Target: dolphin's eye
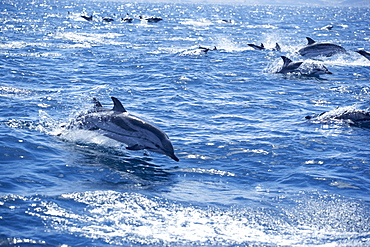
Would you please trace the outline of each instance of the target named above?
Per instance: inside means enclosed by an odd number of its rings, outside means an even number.
[[[154,145],[158,148],[159,148],[161,147],[157,144]]]

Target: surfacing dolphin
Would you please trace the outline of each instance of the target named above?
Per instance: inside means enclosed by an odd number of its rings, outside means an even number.
[[[325,74],[332,74],[325,66],[312,63],[307,63],[307,65],[303,66],[302,67],[303,62],[294,62],[290,59],[284,56],[280,56],[282,57],[284,63],[280,70],[279,69],[276,73],[288,74],[289,73],[296,73],[307,76],[317,76]]]
[[[263,43],[262,42],[260,46],[253,44],[246,44],[249,46],[255,49],[256,50],[266,50],[266,48],[265,48]],[[279,44],[277,42],[275,46],[275,47],[270,49],[270,50],[275,51],[281,51],[281,48]]]
[[[249,46],[255,49],[256,50],[264,50],[265,48],[262,42],[260,46],[253,44],[246,44]]]
[[[144,20],[148,22],[149,23],[156,23],[163,20],[162,18],[158,17],[151,17],[147,18],[140,15],[139,18],[142,20]]]
[[[370,53],[369,52],[362,50],[358,50],[360,51],[355,51],[360,54],[369,60],[370,60]]]
[[[199,50],[200,48],[201,52],[206,53],[209,51],[213,51],[218,49],[216,47],[215,45],[212,49],[210,48],[199,46]]]
[[[324,122],[331,122],[342,121],[348,124],[353,126],[370,128],[370,112],[366,110],[359,109],[355,109],[352,107],[345,107],[339,108],[339,107],[334,110],[327,112],[322,112],[322,113],[311,116],[307,116],[304,118],[311,120],[316,120]]]
[[[131,150],[142,150],[144,149],[166,155],[178,162],[179,160],[174,153],[174,150],[172,144],[168,137],[161,129],[135,116],[128,113],[118,99],[114,97],[110,97],[113,101],[114,105],[113,109],[104,108],[99,101],[94,98],[95,108],[85,114],[79,116],[71,122],[67,128],[71,129],[75,128],[80,129],[84,129],[97,132],[105,136],[126,144],[127,145],[126,149]]]
[[[315,57],[319,56],[330,57],[336,54],[345,53],[347,53],[345,49],[342,47],[338,45],[330,43],[317,43],[312,39],[308,37],[305,38],[309,41],[308,42],[307,46],[304,47],[299,50],[298,53],[303,56],[310,57]]]
[[[91,15],[89,16],[81,15],[82,18],[88,21],[92,21],[93,20],[93,16]]]

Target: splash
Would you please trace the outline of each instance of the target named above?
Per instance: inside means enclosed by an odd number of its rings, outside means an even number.
[[[156,197],[152,198],[136,193],[122,193],[111,191],[93,191],[80,193],[63,194],[58,201],[43,201],[32,208],[28,214],[42,218],[45,223],[57,231],[67,232],[77,236],[100,240],[110,244],[120,245],[124,244],[199,245],[238,245],[242,244],[271,245],[284,245],[295,246],[323,244],[361,244],[370,242],[369,220],[366,216],[366,211],[360,203],[348,201],[336,196],[318,195],[301,195],[297,198],[291,199],[296,206],[292,208],[278,205],[272,208],[236,208],[198,207],[180,204]],[[69,203],[73,204],[73,207],[64,206]]]

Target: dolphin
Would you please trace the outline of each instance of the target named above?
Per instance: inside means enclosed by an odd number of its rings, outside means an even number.
[[[249,46],[255,49],[256,50],[266,50],[266,48],[265,48],[263,43],[262,42],[260,46],[253,44],[246,44]],[[275,51],[281,51],[281,48],[279,44],[277,42],[275,46],[275,47],[270,49],[270,50]]]
[[[131,150],[142,150],[144,149],[166,155],[178,162],[179,160],[174,153],[174,150],[172,144],[168,137],[161,129],[127,112],[120,101],[116,97],[111,97],[114,104],[113,109],[104,108],[99,101],[94,98],[95,105],[94,109],[89,111],[86,113],[79,116],[70,123],[67,127],[69,129],[77,128],[78,129],[84,129],[97,132],[105,136],[127,145],[126,149]]]
[[[370,53],[363,50],[358,50],[360,51],[355,51],[360,54],[369,60],[370,60]]]
[[[277,43],[276,42],[275,48],[271,49],[274,51],[281,51],[281,48],[279,44]]]
[[[82,18],[88,21],[92,21],[93,20],[93,16],[91,15],[89,16],[81,15]]]
[[[212,51],[217,50],[216,46],[215,45],[212,49],[210,48],[199,46],[199,48],[201,51],[202,52],[207,53],[208,51]]]
[[[265,48],[262,42],[260,46],[253,44],[246,44],[249,46],[255,49],[256,50],[264,50]]]
[[[154,17],[144,18],[143,16],[139,16],[139,17],[142,21],[143,19],[147,21],[149,23],[156,23],[163,20],[162,18],[158,17]]]
[[[304,66],[302,66],[303,62],[294,62],[290,59],[284,56],[280,56],[282,57],[284,63],[281,69],[275,73],[289,74],[287,73],[298,73],[302,75],[311,76],[318,76],[324,74],[332,74],[324,65],[320,66],[316,64],[312,64]]]
[[[370,127],[370,112],[366,110],[358,109],[338,108],[333,111],[327,112],[322,112],[322,113],[311,116],[307,116],[304,118],[311,120],[311,119],[315,119],[323,121],[333,121],[338,120],[346,122],[351,125],[361,127]]]
[[[102,20],[106,22],[110,22],[114,21],[114,19],[110,17],[103,17]]]
[[[330,43],[317,43],[312,39],[308,37],[305,38],[309,41],[308,42],[307,46],[304,47],[299,50],[298,53],[303,56],[310,57],[324,56],[327,57],[334,56],[332,55],[343,53],[347,53],[345,49],[342,47],[338,45]]]
[[[133,18],[125,17],[126,18],[122,18],[120,19],[124,22],[131,23],[133,22]]]
[[[329,30],[329,31],[333,29],[335,27],[332,25],[328,25],[326,26],[321,28],[321,30]]]

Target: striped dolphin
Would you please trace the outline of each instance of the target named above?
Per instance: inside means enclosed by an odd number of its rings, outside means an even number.
[[[68,128],[72,129],[73,128],[84,129],[97,132],[107,137],[126,144],[127,145],[126,149],[131,150],[142,150],[144,149],[166,155],[178,162],[179,160],[174,153],[174,150],[172,144],[168,137],[161,129],[133,115],[129,114],[118,99],[112,96],[111,98],[114,104],[113,109],[104,108],[99,101],[94,98],[95,106],[93,110],[89,111],[85,114],[80,115],[69,124]]]
[[[303,56],[310,57],[315,57],[319,56],[330,57],[336,54],[345,53],[347,53],[345,49],[342,47],[338,45],[330,43],[317,43],[312,39],[308,37],[305,38],[309,41],[308,42],[307,46],[304,47],[299,50],[298,53]]]

